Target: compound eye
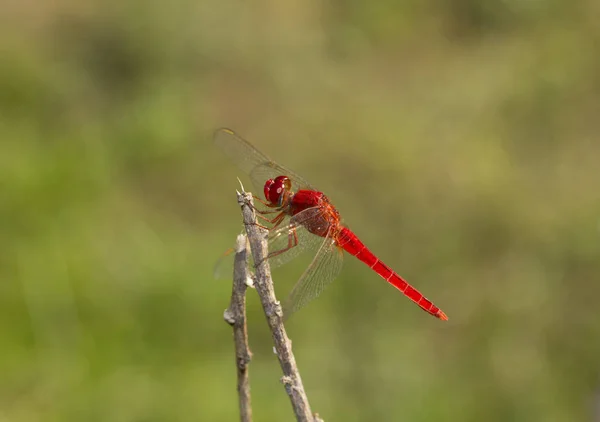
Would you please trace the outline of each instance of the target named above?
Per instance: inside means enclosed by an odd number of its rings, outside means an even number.
[[[282,206],[285,195],[291,188],[291,182],[287,176],[279,176],[274,179],[269,179],[265,184],[264,189],[264,193],[266,200],[270,203],[274,205]]]

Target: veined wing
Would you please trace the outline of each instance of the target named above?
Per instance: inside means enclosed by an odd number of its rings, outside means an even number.
[[[305,306],[320,295],[323,291],[338,275],[341,270],[343,262],[343,251],[336,243],[331,232],[323,240],[319,249],[308,268],[304,272],[292,290],[284,304],[284,318],[289,318],[292,314]]]
[[[320,207],[311,207],[291,217],[289,221],[285,226],[270,232],[268,237],[269,263],[272,268],[276,268],[289,262],[304,252],[311,251],[316,254],[323,242],[323,238],[312,233],[307,229],[307,225],[313,228],[321,228],[327,232],[329,223],[323,216],[322,211]]]
[[[283,305],[284,317],[287,318],[319,296],[322,292],[336,277],[342,268],[343,258],[342,250],[335,242],[332,236],[334,228],[328,227],[328,223],[319,207],[312,207],[301,212],[290,218],[289,224],[285,226],[270,232],[268,237],[269,263],[272,269],[286,264],[305,252],[311,252],[314,256],[313,260],[293,288]],[[215,273],[215,277],[233,274],[233,248],[219,260]],[[313,228],[329,228],[328,235],[323,238],[312,233],[307,229],[307,225]],[[254,266],[251,256],[250,257],[251,266]]]
[[[311,263],[301,276],[284,303],[284,315],[287,319],[291,314],[297,311],[319,296],[323,291],[337,276],[341,270],[343,262],[343,250],[338,246],[333,237],[336,227],[331,227],[329,222],[324,215],[321,207],[311,207],[291,217],[289,224],[269,233],[269,262],[272,268],[284,265],[305,251],[311,251],[314,257]],[[318,236],[310,232],[307,227],[316,231],[328,233],[325,237]]]
[[[277,164],[247,141],[230,129],[226,128],[221,128],[215,131],[213,138],[214,144],[218,147],[243,171],[249,175],[258,193],[262,193],[266,181],[282,175],[288,176],[292,182],[292,188],[295,192],[300,189],[306,189],[315,190],[306,180],[294,172]]]
[[[272,270],[288,263],[303,253],[310,251],[316,254],[323,242],[323,238],[314,234],[307,230],[306,225],[309,224],[313,227],[318,228],[326,228],[329,223],[323,218],[320,207],[312,207],[292,216],[284,226],[269,232],[268,237],[268,247],[269,253],[273,255],[267,259]],[[232,247],[223,254],[217,262],[214,269],[214,277],[217,279],[226,279],[231,277],[233,273],[233,263],[235,252]],[[250,266],[255,267],[251,255],[250,254]]]

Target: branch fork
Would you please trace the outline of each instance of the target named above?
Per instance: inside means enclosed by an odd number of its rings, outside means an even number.
[[[280,302],[276,299],[268,261],[267,230],[257,223],[252,194],[243,191],[242,185],[242,192],[237,192],[237,200],[241,208],[248,241],[244,235],[237,236],[233,288],[230,306],[224,313],[224,320],[233,327],[238,379],[238,391],[241,422],[249,422],[253,419],[250,403],[250,392],[248,372],[248,366],[252,355],[248,345],[245,308],[245,293],[250,279],[258,293],[274,342],[274,348],[283,372],[281,380],[290,399],[297,422],[322,422],[319,416],[312,413],[292,350],[291,342],[287,335],[283,322],[283,312]],[[249,276],[248,264],[248,243],[256,266],[254,278]]]

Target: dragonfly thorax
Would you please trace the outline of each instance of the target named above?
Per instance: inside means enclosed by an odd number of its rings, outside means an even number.
[[[264,194],[267,201],[276,206],[281,207],[290,199],[291,193],[292,184],[290,180],[287,176],[279,176],[274,179],[270,179],[265,183],[264,188]]]

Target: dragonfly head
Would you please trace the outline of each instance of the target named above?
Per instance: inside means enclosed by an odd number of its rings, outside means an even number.
[[[291,181],[287,176],[279,176],[274,179],[270,179],[265,183],[264,188],[264,193],[265,197],[271,204],[276,205],[279,207],[283,207],[289,198],[291,191],[292,186]]]

